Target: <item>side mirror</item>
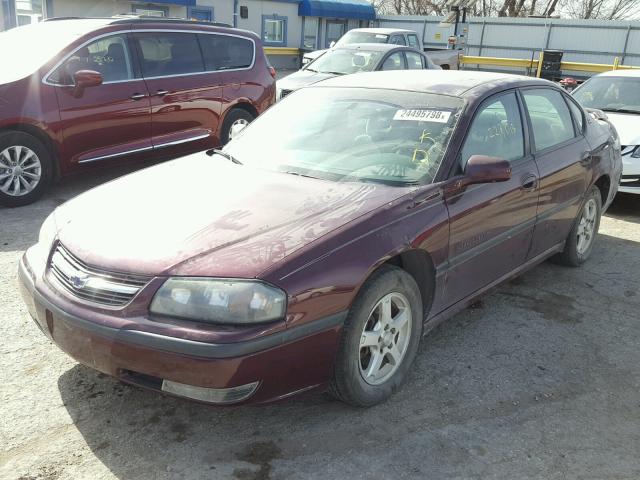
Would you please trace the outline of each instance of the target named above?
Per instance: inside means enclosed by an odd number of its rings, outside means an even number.
[[[236,138],[248,125],[248,123],[237,123],[233,125],[232,124],[229,135],[229,139]]]
[[[482,155],[472,155],[467,162],[464,173],[463,183],[467,185],[508,181],[511,177],[511,166],[509,162],[501,158]]]
[[[79,70],[73,75],[75,87],[75,92],[76,96],[80,96],[84,93],[84,89],[101,85],[103,82],[103,78],[102,74],[96,71],[90,70]]]
[[[336,42],[334,41],[332,41],[329,46],[329,48],[333,48],[336,44]]]

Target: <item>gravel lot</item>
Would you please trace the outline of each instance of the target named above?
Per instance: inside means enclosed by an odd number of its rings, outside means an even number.
[[[503,479],[640,479],[640,198],[620,195],[603,222],[591,261],[581,269],[569,269],[546,263],[502,287],[424,338],[414,369],[404,389],[385,404],[366,410],[353,409],[322,395],[308,395],[279,404],[260,407],[220,408],[202,406],[129,387],[75,363],[46,340],[27,316],[16,287],[16,265],[24,249],[36,241],[39,224],[53,208],[82,191],[125,172],[120,171],[66,180],[35,205],[10,210],[0,208],[0,311],[2,339],[0,346],[0,479],[120,479],[141,478],[326,479],[330,478]]]

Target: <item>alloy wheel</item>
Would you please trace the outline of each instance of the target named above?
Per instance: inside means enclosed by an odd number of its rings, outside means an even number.
[[[389,379],[399,368],[406,353],[411,337],[412,314],[409,302],[405,296],[396,292],[392,292],[380,299],[371,311],[362,333],[359,347],[358,358],[359,371],[365,382],[371,385],[379,385]]]
[[[34,151],[25,146],[15,145],[6,148],[0,152],[0,192],[12,196],[20,196],[28,194],[36,188],[40,181],[42,173],[42,166],[40,160]]]
[[[595,200],[591,197],[584,205],[578,226],[577,235],[577,252],[582,255],[588,251],[594,239],[597,217],[597,205]]]

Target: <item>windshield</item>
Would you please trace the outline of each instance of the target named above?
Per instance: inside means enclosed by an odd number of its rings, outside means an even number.
[[[632,113],[640,113],[640,78],[624,77],[603,76],[601,77],[594,77],[586,82],[573,93],[574,98],[585,107],[601,109],[605,111],[628,111]]]
[[[307,70],[323,73],[342,74],[349,74],[366,71],[373,71],[377,65],[379,60],[385,52],[340,49],[338,50],[332,50],[321,56],[313,62],[308,65]]]
[[[69,28],[69,22],[61,21],[53,21],[27,25],[11,29],[0,33],[0,64],[6,67],[0,69],[0,84],[15,81],[29,76],[43,66],[77,38],[85,34],[90,29],[86,28],[81,29]]]
[[[377,182],[392,185],[406,185],[432,182],[439,167],[463,103],[459,98],[441,95],[378,89],[311,87],[293,93],[261,115],[226,146],[223,150],[244,164],[258,168],[335,181]]]
[[[336,45],[346,45],[358,43],[388,43],[389,35],[376,33],[368,32],[349,31],[339,39]]]

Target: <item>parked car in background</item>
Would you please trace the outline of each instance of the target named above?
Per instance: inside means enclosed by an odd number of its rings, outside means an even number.
[[[59,19],[13,29],[0,34],[0,57],[3,67],[0,73],[0,204],[15,206],[27,204],[37,199],[52,179],[114,161],[128,162],[162,155],[170,157],[218,146],[229,140],[233,125],[248,123],[275,101],[275,72],[267,63],[260,40],[254,33],[192,21],[127,18],[102,19]]]
[[[623,174],[618,191],[623,192],[640,194],[640,70],[617,70],[600,74],[590,78],[573,92],[573,97],[585,107],[598,109],[604,111],[609,120],[615,127],[619,135],[622,147]]]
[[[465,71],[395,71],[340,76],[303,89],[266,111],[221,151],[197,154],[145,169],[89,191],[57,208],[44,222],[37,244],[25,251],[18,272],[26,306],[43,333],[76,360],[131,384],[209,403],[266,402],[314,389],[328,388],[339,399],[364,407],[384,401],[399,387],[412,365],[422,333],[466,306],[489,289],[554,255],[567,265],[579,266],[591,255],[601,215],[615,195],[622,164],[614,130],[608,122],[587,117],[579,105],[552,82],[521,76]]]
[[[442,69],[427,58],[427,56],[409,47],[401,47],[391,44],[354,44],[341,47],[335,47],[305,66],[300,70],[276,82],[278,100],[300,88],[336,76],[371,71]]]
[[[343,35],[334,45],[333,41],[331,47],[342,47],[348,45],[363,43],[377,43],[390,44],[402,46],[407,46],[414,49],[425,52],[433,63],[442,67],[442,69],[458,69],[460,60],[460,50],[429,48],[424,47],[416,32],[409,30],[386,28],[359,28],[350,30]],[[309,63],[325,53],[327,49],[304,53],[302,60],[303,66]]]

